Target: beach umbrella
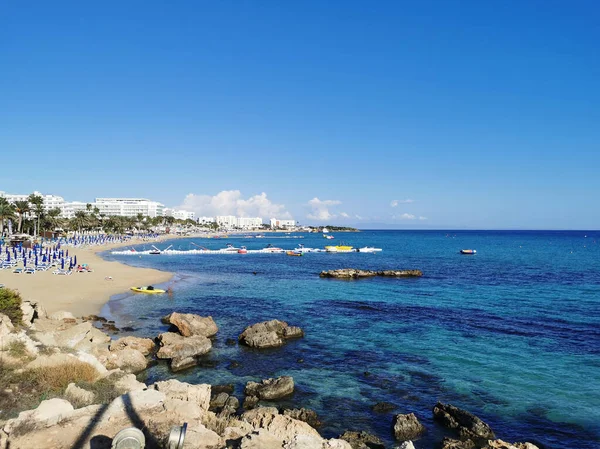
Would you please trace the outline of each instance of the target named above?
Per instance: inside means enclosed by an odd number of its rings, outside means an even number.
[[[53,260],[56,260],[57,256],[56,257],[56,253],[53,253],[53,257],[52,255]]]
[[[27,258],[24,258],[23,261],[23,266],[26,267],[27,265]]]
[[[64,259],[65,258],[61,259],[61,269],[65,270],[64,269],[65,263],[64,264]]]
[[[7,252],[7,262],[10,262],[11,258],[10,256],[11,256],[9,252]]]
[[[70,256],[69,255],[69,252],[67,248],[66,253],[66,257]]]
[[[35,265],[37,268],[38,264],[38,257],[36,254],[35,259]]]
[[[77,257],[75,254],[74,259],[74,265],[77,265]]]
[[[45,263],[47,260],[46,254],[45,253],[42,257],[42,263]]]

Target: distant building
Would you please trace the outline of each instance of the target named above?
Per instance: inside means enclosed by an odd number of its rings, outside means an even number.
[[[270,221],[270,227],[273,229],[287,229],[292,228],[296,226],[296,222],[295,220],[287,219],[281,219],[271,218]]]
[[[221,227],[228,229],[256,229],[261,227],[263,222],[261,217],[238,217],[230,215],[228,216],[217,216],[215,219],[216,223]]]
[[[54,195],[46,195],[34,190],[33,194],[43,197],[43,205],[46,212],[52,209],[57,208],[61,210],[61,216],[65,218],[73,218],[76,212],[81,211],[87,211],[87,204],[91,204],[92,210],[97,207],[101,214],[108,216],[119,216],[134,217],[140,214],[151,217],[163,216],[164,212],[164,205],[158,202],[140,198],[96,198],[94,203],[88,203],[75,201],[66,203],[63,197]],[[30,194],[10,194],[0,191],[0,196],[7,199],[11,203],[18,201],[27,201]]]
[[[101,211],[99,212],[109,216],[113,215],[130,217],[134,217],[139,214],[150,217],[159,217],[164,215],[164,205],[158,202],[142,198],[96,198],[96,200],[92,207],[96,207]]]
[[[215,222],[215,218],[213,217],[207,217],[203,216],[197,218],[197,222],[200,224],[202,224],[206,225],[211,224]]]
[[[189,220],[194,220],[195,218],[195,213],[190,211],[173,209],[169,208],[165,208],[167,209],[164,209],[164,216],[170,216],[176,218],[174,219],[186,220],[191,219]]]

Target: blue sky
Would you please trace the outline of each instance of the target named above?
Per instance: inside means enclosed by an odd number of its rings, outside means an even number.
[[[0,2],[0,191],[23,193],[38,190],[82,201],[109,196],[144,196],[172,206],[184,205],[206,214],[231,212],[288,215],[304,223],[356,224],[366,228],[384,224],[401,228],[494,228],[595,229],[599,227],[600,157],[600,4],[594,1],[563,1],[283,2],[279,1],[157,2],[4,2]]]

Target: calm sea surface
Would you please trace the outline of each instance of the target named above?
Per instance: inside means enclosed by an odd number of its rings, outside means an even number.
[[[152,267],[176,273],[173,298],[163,295],[123,295],[113,298],[104,309],[122,326],[133,326],[135,336],[155,336],[166,329],[159,318],[173,311],[211,315],[220,327],[212,350],[200,366],[175,374],[162,362],[148,370],[145,381],[173,378],[195,383],[235,383],[237,396],[242,399],[245,382],[280,375],[293,375],[298,391],[281,405],[316,409],[324,423],[320,433],[332,438],[347,429],[371,431],[392,444],[391,422],[394,413],[373,413],[371,406],[383,400],[397,405],[396,413],[414,412],[429,430],[415,445],[419,448],[430,448],[447,433],[432,420],[432,408],[437,401],[449,402],[473,412],[491,425],[499,438],[510,441],[534,441],[548,448],[598,448],[600,444],[600,232],[390,231],[367,231],[359,233],[338,233],[335,240],[327,241],[319,234],[305,235],[303,239],[266,237],[262,239],[179,239],[158,245],[163,248],[172,243],[175,249],[192,249],[191,241],[214,250],[228,243],[257,250],[269,243],[291,250],[300,243],[312,248],[342,242],[358,247],[368,245],[384,248],[379,254],[305,254],[302,258],[277,255],[104,256],[137,266]],[[275,318],[303,327],[307,336],[276,350],[259,351],[225,344],[227,338],[236,338],[248,324]],[[319,271],[347,267],[371,269],[416,268],[425,272],[419,279],[369,279],[350,281],[318,278]],[[477,256],[461,256],[459,249],[476,248]]]

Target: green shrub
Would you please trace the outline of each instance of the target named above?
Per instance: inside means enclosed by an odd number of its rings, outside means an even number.
[[[18,292],[10,289],[4,288],[0,288],[0,313],[7,315],[15,326],[22,325],[22,316],[23,318],[21,307],[22,298]]]

